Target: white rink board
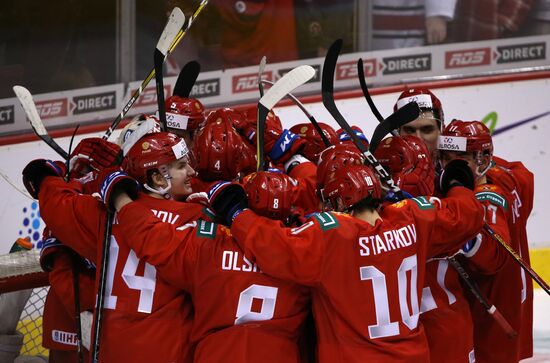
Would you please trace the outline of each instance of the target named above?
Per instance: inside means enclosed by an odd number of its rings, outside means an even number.
[[[496,130],[522,120],[550,111],[550,79],[540,79],[504,83],[442,88],[433,90],[443,103],[447,122],[455,118],[466,120],[481,119],[492,111],[498,114]],[[550,222],[550,211],[545,207],[550,204],[550,191],[545,186],[550,177],[550,114],[523,125],[494,136],[495,154],[509,160],[521,160],[535,175],[535,202],[528,226],[528,230],[531,247],[550,247],[550,238],[544,224]],[[3,238],[0,242],[0,253],[6,253],[17,237],[31,235],[43,229],[44,225],[37,217],[36,210],[32,209],[32,200],[25,197],[2,178],[0,182],[0,226]],[[35,158],[58,158],[54,151],[41,141],[4,146],[0,146],[0,171],[22,189],[21,172],[26,163]],[[376,123],[363,97],[339,100],[337,104],[345,118],[351,123],[360,126],[367,135],[371,135]],[[309,122],[296,106],[279,107],[275,110],[287,128],[296,123]],[[398,92],[374,96],[374,100],[383,115],[389,115],[397,98]],[[336,123],[320,103],[305,104],[308,109],[320,122],[326,122],[337,128]],[[64,149],[68,149],[69,137],[56,140]],[[102,133],[77,136],[76,142],[84,137],[101,136]],[[24,218],[28,218],[28,225],[24,225]]]

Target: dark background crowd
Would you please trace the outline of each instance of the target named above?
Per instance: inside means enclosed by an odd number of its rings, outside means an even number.
[[[367,1],[351,0],[211,0],[209,4],[186,38],[176,50],[171,62],[181,65],[194,58],[201,63],[203,71],[245,66],[256,64],[264,54],[271,63],[283,61],[319,57],[323,56],[329,44],[336,38],[344,38],[343,52],[353,52],[546,34],[550,34],[550,0],[394,0],[390,1],[372,0]],[[189,18],[200,2],[196,0],[169,0],[163,3],[142,0],[124,1],[97,0],[92,2],[73,0],[50,2],[39,2],[28,0],[4,0],[0,16],[0,98],[13,97],[11,85],[22,84],[32,89],[34,94],[138,80],[151,69],[154,48],[171,9],[178,5]],[[178,74],[168,66],[167,75]],[[125,38],[120,35],[129,31],[130,36]]]

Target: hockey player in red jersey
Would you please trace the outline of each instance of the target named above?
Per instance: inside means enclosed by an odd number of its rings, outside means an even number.
[[[183,138],[190,149],[192,148],[194,137],[194,133],[205,123],[205,108],[199,100],[194,98],[187,98],[174,95],[165,100],[166,116],[168,131],[173,133]]]
[[[111,362],[129,361],[136,362],[189,362],[192,358],[192,348],[189,341],[192,320],[192,310],[188,296],[158,277],[156,269],[138,258],[128,245],[115,218],[112,230],[102,332],[100,340],[100,361]],[[202,214],[203,206],[178,202],[173,199],[182,199],[191,193],[190,180],[195,173],[188,163],[188,150],[183,140],[170,133],[154,133],[145,136],[130,149],[125,161],[126,170],[139,181],[146,192],[137,194],[137,202],[166,222],[179,226],[199,218]],[[104,233],[106,209],[102,203],[92,196],[81,194],[59,177],[59,171],[53,163],[43,160],[35,160],[27,165],[23,172],[25,184],[35,197],[39,197],[42,217],[55,236],[83,256],[97,263],[101,250],[98,246]],[[101,190],[103,194],[110,192],[110,184],[105,184]]]
[[[436,362],[443,361],[451,363],[473,362],[475,358],[473,342],[473,325],[468,301],[465,297],[458,273],[450,266],[448,259],[444,257],[429,259],[426,264],[426,276],[423,286],[420,313],[420,320],[424,327],[430,350],[430,361]],[[432,202],[437,203],[439,199],[431,197],[434,193],[435,168],[426,145],[418,138],[412,134],[399,137],[390,137],[382,141],[375,151],[374,155],[387,170],[391,173],[394,180],[400,188],[414,197],[427,196]]]
[[[345,166],[334,173],[328,173],[323,192],[325,203],[346,214],[329,212],[317,214],[302,226],[290,229],[260,216],[249,210],[239,210],[239,204],[233,201],[231,190],[226,193],[222,189],[211,197],[212,207],[218,215],[225,215],[232,223],[231,231],[247,255],[253,257],[264,273],[311,287],[313,310],[317,328],[318,356],[320,362],[362,362],[366,361],[401,362],[429,361],[429,352],[422,327],[418,323],[422,282],[424,278],[424,262],[427,258],[456,248],[480,230],[483,219],[483,209],[470,190],[457,186],[462,174],[455,171],[465,167],[460,161],[449,165],[447,170],[452,177],[443,179],[444,188],[449,194],[437,207],[424,198],[405,200],[379,211],[381,192],[380,184],[369,167],[358,165]]]
[[[319,122],[318,124],[330,145],[325,145],[321,136],[313,125],[310,123],[297,124],[288,129],[292,132],[296,134],[307,142],[302,152],[302,153],[306,158],[314,163],[317,163],[321,152],[329,146],[338,144],[339,140],[338,136],[333,128],[327,124]]]
[[[80,312],[93,311],[94,305],[95,266],[79,256],[72,250],[49,233],[47,226],[44,232],[40,260],[42,269],[48,272],[48,278],[50,285],[44,307],[42,333],[42,345],[49,350],[49,363],[64,363],[79,362],[77,324],[81,323],[76,317]],[[72,179],[71,183],[77,188],[82,189],[82,192],[90,194],[97,191],[98,184],[96,180],[98,172],[115,164],[120,148],[116,145],[99,138],[87,138],[80,142],[71,154],[69,165],[69,174]],[[88,362],[88,349],[81,344],[83,361]],[[91,326],[82,324],[81,329],[89,335]],[[75,305],[75,288],[78,293],[78,301]],[[85,186],[76,180],[86,181]],[[77,304],[80,311],[76,312]]]
[[[443,165],[455,159],[466,160],[476,177],[476,197],[483,203],[486,210],[486,222],[517,252],[521,247],[518,240],[512,239],[510,231],[514,228],[513,219],[513,198],[507,191],[495,184],[490,184],[486,174],[492,165],[493,145],[489,130],[485,125],[477,121],[468,122],[453,120],[444,130],[440,139],[439,146]],[[499,310],[517,333],[523,325],[523,312],[526,293],[522,271],[519,264],[507,254],[506,250],[485,232],[479,234],[466,254],[475,279],[487,297]],[[513,338],[509,337],[490,315],[486,313],[485,309],[472,298],[471,307],[474,324],[474,343],[477,362],[518,362],[521,358],[522,343],[529,344],[528,340],[523,342],[521,335]],[[495,345],[499,346],[498,350],[492,349]]]
[[[127,195],[121,194],[113,199],[117,207],[119,227],[138,257],[157,268],[158,276],[174,286],[190,292],[195,309],[192,339],[196,345],[194,362],[300,362],[300,354],[297,342],[309,309],[309,294],[307,289],[296,284],[275,279],[263,273],[254,262],[246,257],[236,243],[227,228],[201,220],[189,223],[177,228],[160,220],[138,203],[132,203]],[[262,206],[257,212],[282,221],[288,217],[291,205],[290,192],[295,182],[289,177],[281,173],[262,172],[253,174],[244,185],[250,196],[252,206]],[[160,245],[151,242],[158,240],[164,242]],[[235,193],[244,192],[241,188],[236,188]],[[231,198],[239,198],[237,193]]]
[[[429,89],[423,88],[412,88],[402,92],[397,101],[394,107],[394,111],[396,111],[405,105],[410,102],[416,102],[420,108],[421,112],[420,116],[415,120],[406,124],[400,128],[399,133],[402,135],[413,135],[418,137],[423,140],[431,153],[434,160],[437,160],[436,155],[438,148],[438,138],[442,129],[444,128],[444,115],[442,105],[440,101]]]
[[[489,182],[499,186],[505,190],[510,194],[512,199],[510,207],[512,214],[512,224],[509,228],[511,236],[511,240],[515,242],[518,249],[516,250],[525,262],[530,263],[529,252],[529,246],[527,236],[527,221],[533,207],[534,195],[534,175],[519,161],[510,162],[495,156],[493,156],[494,165],[487,171],[487,178]],[[525,359],[533,356],[533,281],[523,269],[521,269],[522,286],[523,285],[521,296],[521,325],[518,330],[520,344],[520,359]]]

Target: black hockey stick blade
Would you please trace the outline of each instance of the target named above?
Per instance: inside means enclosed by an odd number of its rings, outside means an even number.
[[[56,152],[65,160],[69,160],[69,154],[64,150],[51,138],[43,124],[31,94],[25,87],[19,86],[14,86],[13,90],[26,114],[27,118],[30,123],[34,133]]]
[[[154,62],[156,85],[156,93],[157,97],[158,113],[161,131],[167,132],[167,123],[166,119],[164,91],[163,76],[163,71],[164,55],[158,50],[160,49],[155,49],[154,56]]]
[[[264,70],[266,65],[267,60],[266,56],[263,56],[260,62],[259,66],[258,81],[258,85],[259,89],[260,97],[263,97],[264,95],[264,89],[262,81],[263,75]]]
[[[310,80],[315,74],[315,70],[313,67],[306,65],[302,65],[293,69],[281,77],[261,98],[258,103],[257,134],[257,171],[265,170],[264,143],[265,122],[269,112],[275,105],[279,101],[294,89]]]
[[[183,98],[188,98],[198,77],[200,73],[201,68],[200,64],[196,61],[190,61],[182,68],[179,74],[172,94]]]
[[[383,122],[384,118],[380,113],[373,101],[365,80],[363,60],[360,57],[357,63],[357,68],[360,85],[364,96],[373,114],[379,122]]]
[[[301,101],[295,96],[291,93],[288,93],[286,97],[290,98],[298,107],[308,118],[315,129],[320,135],[325,146],[330,148],[331,144],[330,142],[314,117],[305,107]],[[261,83],[265,83],[273,86],[273,82],[266,80],[262,80]]]
[[[326,55],[322,72],[322,103],[343,130],[349,135],[352,141],[365,157],[367,162],[373,167],[382,180],[393,192],[402,198],[402,193],[386,170],[382,166],[378,161],[361,141],[339,111],[336,106],[334,99],[334,75],[339,54],[343,43],[341,39],[337,39],[330,47]]]
[[[420,113],[420,110],[416,102],[411,102],[399,109],[377,125],[374,132],[369,145],[369,151],[374,152],[382,139],[393,130],[399,129],[402,126],[418,118]]]

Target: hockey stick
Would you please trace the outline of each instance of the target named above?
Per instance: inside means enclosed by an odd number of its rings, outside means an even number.
[[[185,22],[185,16],[181,10],[177,7],[175,7],[172,12],[158,42],[154,54],[154,65],[156,84],[156,89],[159,119],[161,131],[166,131],[167,129],[164,95],[163,74],[163,65],[168,53],[170,46],[176,38],[178,34]]]
[[[357,63],[357,68],[360,85],[364,96],[373,114],[377,119],[381,123],[385,118],[381,115],[373,101],[365,80],[363,60],[360,57]]]
[[[78,255],[73,251],[70,252],[73,286],[74,301],[75,315],[76,328],[77,340],[77,354],[79,363],[83,363],[82,335],[80,314],[81,310],[80,299],[79,273],[78,266],[79,262],[78,259]]]
[[[313,78],[315,74],[315,70],[313,67],[306,65],[302,65],[293,69],[280,78],[261,98],[258,103],[257,130],[257,154],[258,158],[257,163],[257,171],[265,170],[264,151],[264,142],[265,122],[268,114],[275,105],[278,102],[286,95],[293,90]]]
[[[326,147],[332,146],[330,142],[319,125],[317,121],[312,114],[308,112],[308,111],[298,98],[293,95],[292,93],[289,93],[285,96],[287,97],[293,100],[293,101],[309,119],[311,123],[316,130],[320,135]],[[262,80],[261,84],[262,83],[265,83],[273,86],[273,82],[266,80]]]
[[[263,78],[262,80],[264,70],[266,65],[266,60],[267,62],[266,56],[263,56],[260,62],[259,66],[258,81],[258,85],[259,89],[260,97],[263,97],[264,95],[264,91],[263,82],[262,84]]]
[[[193,87],[200,72],[201,68],[200,64],[196,61],[190,61],[182,68],[179,74],[172,94],[184,98],[188,98],[191,93]]]
[[[497,241],[500,245],[504,247],[509,254],[516,260],[524,270],[528,272],[532,279],[536,281],[539,285],[546,293],[550,295],[550,288],[546,282],[532,269],[514,249],[505,242],[501,236],[497,233],[486,223],[483,227],[485,231],[487,231],[491,237]]]
[[[13,90],[22,106],[25,112],[35,134],[47,144],[65,160],[69,160],[69,154],[58,145],[50,136],[45,128],[39,115],[31,94],[25,87],[19,86],[14,86]]]
[[[383,120],[377,125],[375,129],[369,145],[369,151],[374,152],[376,148],[385,136],[394,130],[399,128],[405,124],[410,122],[414,120],[419,117],[420,110],[416,102],[410,102]]]
[[[350,126],[337,109],[334,99],[334,74],[339,53],[342,46],[342,40],[338,38],[330,47],[326,55],[323,66],[322,79],[322,100],[325,107],[343,130],[348,134],[355,145],[364,155],[368,163],[373,167],[380,177],[393,192],[402,198],[402,192],[395,184],[393,180],[388,173],[361,141]]]
[[[511,339],[517,336],[517,333],[508,322],[504,316],[497,309],[495,305],[490,304],[477,285],[471,278],[467,271],[463,267],[454,256],[450,257],[447,257],[447,259],[454,268],[458,274],[463,280],[469,288],[472,293],[496,322],[503,330],[510,339]]]
[[[155,75],[155,69],[153,68],[144,80],[138,89],[133,93],[131,97],[123,108],[121,112],[108,128],[103,136],[103,139],[107,140],[130,109],[137,100],[143,91]],[[198,7],[194,13],[188,20],[187,25],[185,29],[179,31],[177,36],[174,40],[170,46],[168,50],[168,55],[172,52],[191,27],[194,21],[208,3],[209,0],[202,0]]]
[[[98,289],[96,304],[96,314],[93,327],[92,352],[92,362],[97,363],[99,358],[101,330],[102,314],[104,303],[107,276],[109,259],[109,251],[110,247],[113,213],[107,208],[103,242],[102,257],[99,274]]]
[[[364,73],[364,67],[362,59],[360,58],[357,63],[357,68],[360,85],[364,96],[373,114],[377,119],[381,126],[384,122],[384,118],[379,111],[374,102],[370,94],[369,89],[366,83]],[[383,126],[378,132],[378,125],[371,139],[371,143],[369,145],[369,151],[374,152],[380,141],[390,132],[394,137],[399,135],[396,130],[408,122],[398,122],[402,120],[397,120],[399,121],[391,125]],[[411,122],[418,117],[418,114],[415,118],[410,120]],[[419,111],[418,105],[415,108]],[[389,116],[392,117],[395,113]]]

